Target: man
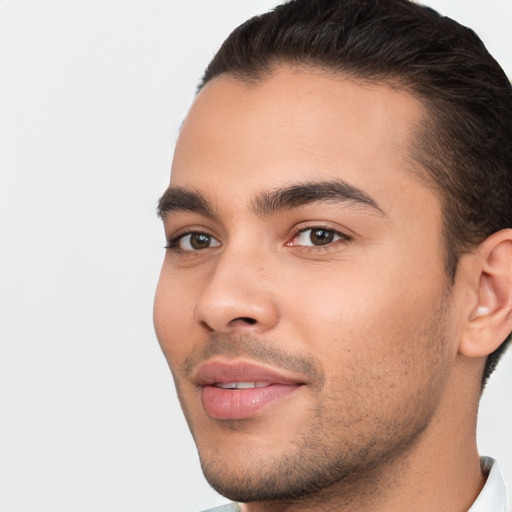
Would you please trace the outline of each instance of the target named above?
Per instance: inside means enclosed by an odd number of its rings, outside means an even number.
[[[512,324],[512,89],[505,75],[474,33],[429,9],[405,0],[294,0],[242,25],[229,36],[205,72],[198,96],[185,121],[175,150],[171,183],[159,202],[168,244],[155,301],[155,328],[175,381],[181,404],[198,448],[204,474],[214,489],[237,503],[217,510],[266,511],[439,511],[504,512],[506,499],[497,463],[477,454],[475,437],[478,402],[483,387],[508,342]]]

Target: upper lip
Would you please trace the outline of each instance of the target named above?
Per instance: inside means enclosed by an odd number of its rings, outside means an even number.
[[[213,360],[202,364],[198,369],[194,376],[194,381],[201,386],[205,386],[220,383],[247,382],[266,382],[272,384],[295,385],[304,384],[304,381],[299,378],[287,375],[281,371],[245,361],[227,361]]]

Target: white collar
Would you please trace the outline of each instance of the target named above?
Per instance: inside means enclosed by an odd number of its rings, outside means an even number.
[[[493,459],[489,457],[481,457],[481,463],[483,471],[488,474],[487,480],[482,490],[474,503],[471,507],[468,512],[506,512],[506,492],[503,480],[499,468],[498,463]]]

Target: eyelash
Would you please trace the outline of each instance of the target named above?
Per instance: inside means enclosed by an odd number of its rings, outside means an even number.
[[[311,251],[328,250],[337,242],[342,242],[347,243],[351,241],[352,237],[331,227],[322,225],[315,224],[313,225],[304,226],[294,231],[288,241],[285,245],[289,247],[294,247],[304,251]],[[169,238],[165,246],[165,249],[171,250],[179,254],[196,254],[204,250],[213,247],[208,247],[204,249],[186,250],[179,247],[179,242],[186,237],[194,234],[205,235],[211,239],[217,240],[213,235],[203,230],[190,230]],[[334,236],[339,238],[324,245],[306,245],[292,244],[291,242],[299,236],[309,231],[324,231],[330,233]],[[219,241],[219,245],[214,247],[222,245]]]

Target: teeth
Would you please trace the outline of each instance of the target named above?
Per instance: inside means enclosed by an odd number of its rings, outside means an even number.
[[[256,387],[256,386],[255,382],[238,382],[237,384],[237,388],[240,389],[247,389]]]
[[[235,382],[231,383],[216,383],[215,386],[220,388],[227,389],[241,389],[260,388],[269,386],[272,384],[269,382]]]
[[[215,386],[218,387],[225,389],[236,389],[237,385],[235,381],[234,383],[216,383]]]

